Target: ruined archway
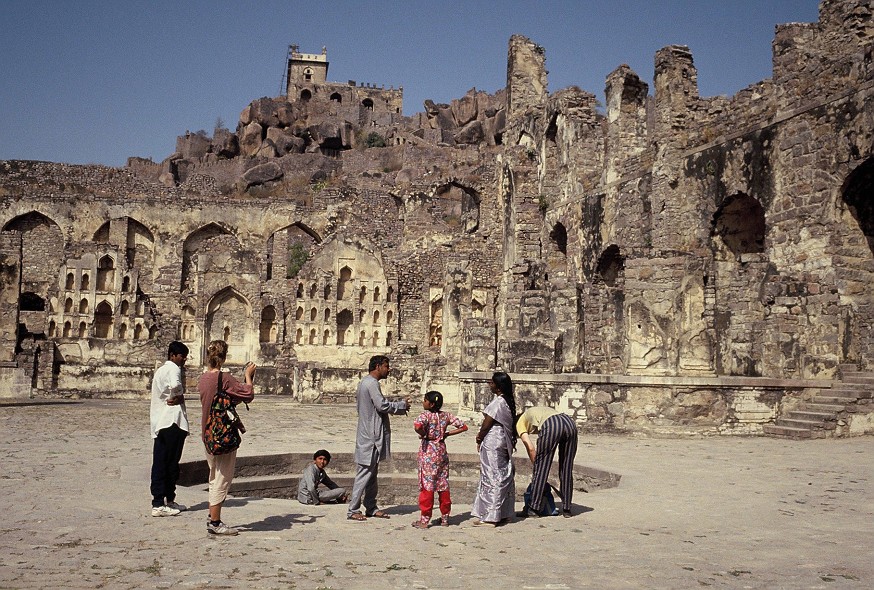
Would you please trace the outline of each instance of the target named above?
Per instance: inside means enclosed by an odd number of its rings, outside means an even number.
[[[314,245],[320,243],[321,239],[317,233],[302,223],[296,223],[280,229],[271,234],[267,241],[266,248],[266,272],[268,281],[274,278],[283,279],[295,278],[309,258],[310,253]],[[298,297],[302,296],[302,286],[299,290]]]
[[[201,278],[213,273],[221,276],[236,275],[240,274],[240,265],[235,263],[240,256],[241,246],[236,237],[227,229],[215,223],[210,223],[191,233],[185,240],[183,244],[183,257],[181,273],[181,291],[198,292],[200,288]]]
[[[59,270],[63,260],[63,256],[47,256],[47,253],[59,254],[63,252],[65,242],[63,234],[58,224],[48,217],[35,210],[13,218],[4,225],[3,232],[17,232],[20,240],[21,263],[20,268],[20,283],[45,296],[49,285],[57,281]]]
[[[105,300],[100,302],[96,308],[94,316],[94,337],[104,339],[112,337],[113,319],[113,311],[111,305]]]
[[[228,364],[240,365],[253,358],[253,353],[258,342],[258,336],[254,330],[251,305],[247,299],[232,287],[228,287],[215,294],[207,306],[205,344],[212,340],[223,339],[228,343]]]
[[[859,228],[865,237],[869,250],[874,254],[874,156],[860,165],[848,176],[842,191],[842,198],[852,216],[858,224]]]
[[[758,200],[743,193],[738,193],[726,199],[714,215],[711,234],[713,238],[713,245],[718,258],[734,257],[738,258],[745,254],[763,253],[766,228],[764,210]]]

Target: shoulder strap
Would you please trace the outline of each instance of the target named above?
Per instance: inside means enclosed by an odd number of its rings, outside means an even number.
[[[222,373],[220,369],[218,373],[217,388],[217,394],[221,393],[223,392],[222,383]]]

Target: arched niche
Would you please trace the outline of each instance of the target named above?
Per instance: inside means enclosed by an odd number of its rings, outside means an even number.
[[[96,281],[96,290],[100,292],[108,292],[114,290],[115,274],[115,264],[112,257],[108,255],[104,255],[98,261]]]
[[[711,231],[715,253],[718,259],[740,258],[742,254],[763,253],[766,228],[764,210],[758,200],[743,193],[738,193],[727,198],[714,214]]]
[[[474,233],[479,227],[481,195],[472,188],[454,181],[438,186],[434,193],[437,206],[435,212],[439,219],[453,229],[457,229],[465,233]]]
[[[602,253],[598,260],[596,267],[596,276],[602,280],[604,284],[610,287],[615,287],[624,273],[625,258],[621,254],[619,247],[615,244],[607,247]]]
[[[60,268],[64,257],[60,255],[47,257],[46,253],[63,254],[65,242],[63,233],[58,224],[48,217],[36,211],[32,211],[12,218],[4,225],[2,232],[17,232],[20,236],[21,268],[20,283],[43,283],[47,289],[49,284],[57,284]]]
[[[111,338],[113,325],[113,310],[111,305],[105,299],[96,306],[94,317],[94,334],[95,338],[103,338],[101,339]]]
[[[239,273],[239,262],[234,257],[241,250],[241,246],[237,238],[227,229],[215,223],[210,223],[191,233],[183,242],[183,256],[181,278],[181,290],[197,292],[198,283],[197,277],[202,274],[212,272],[234,275]]]
[[[317,233],[303,223],[298,222],[287,226],[273,232],[267,240],[265,257],[266,261],[266,275],[267,281],[275,278],[295,278],[306,263],[315,244],[321,243],[321,238]],[[298,290],[298,298],[303,295],[302,285]]]
[[[251,305],[247,299],[235,289],[231,287],[227,287],[214,295],[208,303],[205,325],[207,343],[213,340],[225,340],[228,345],[229,364],[240,365],[251,359],[253,350],[258,341],[258,336],[254,331]]]
[[[845,182],[841,194],[843,200],[865,237],[870,251],[874,254],[874,157],[868,159],[854,169]]]

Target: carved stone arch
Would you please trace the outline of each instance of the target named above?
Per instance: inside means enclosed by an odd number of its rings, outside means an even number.
[[[308,89],[303,89],[300,94],[300,100],[303,102],[307,102],[311,100],[312,98],[312,92]],[[310,74],[306,74],[304,75],[311,76],[311,74]]]
[[[851,172],[844,183],[840,196],[865,237],[870,251],[874,254],[874,197],[874,157],[870,157]]]
[[[99,258],[97,265],[96,290],[102,292],[107,292],[114,291],[115,275],[115,261],[111,255],[105,254]]]
[[[59,225],[46,215],[34,210],[14,217],[4,224],[2,231],[18,233],[21,241],[20,284],[41,284],[39,291],[41,295],[47,295],[49,286],[57,283],[63,256],[46,256],[47,252],[62,253],[65,245],[65,237]]]
[[[373,100],[369,98],[364,98],[366,99],[362,100],[361,105],[364,109],[372,111],[374,108],[374,104]]]
[[[106,300],[102,300],[95,309],[94,318],[94,337],[104,339],[112,337],[113,321],[113,310],[111,305]]]
[[[308,259],[314,245],[321,242],[321,237],[307,225],[300,222],[296,222],[276,230],[268,237],[266,245],[266,271],[267,279],[278,278],[284,278],[288,279],[296,277]]]
[[[336,92],[335,92],[330,95],[329,100],[333,102],[342,103],[342,97],[340,93]]]
[[[568,275],[567,243],[568,239],[567,231],[565,225],[560,222],[556,222],[550,231],[548,237],[546,257],[547,261],[547,271],[550,276],[557,277],[564,277]]]
[[[354,317],[352,313],[349,309],[343,309],[336,315],[337,327],[336,333],[337,335],[337,345],[352,344],[352,330],[354,322]]]
[[[152,267],[154,261],[155,241],[153,232],[145,225],[136,219],[128,217],[127,222],[125,253],[128,264],[130,268],[147,269]]]
[[[262,343],[272,343],[276,342],[277,331],[276,324],[276,311],[273,305],[266,305],[261,312],[261,318],[259,326],[259,341]]]
[[[738,193],[727,198],[714,214],[711,229],[712,244],[717,259],[740,258],[742,254],[764,253],[764,244],[766,227],[764,210],[758,200],[743,193]]]
[[[180,291],[190,290],[197,293],[198,282],[197,278],[200,274],[213,271],[222,272],[227,269],[220,268],[217,259],[223,254],[228,256],[241,250],[241,245],[236,235],[226,228],[214,222],[205,225],[189,234],[183,242],[183,254]]]
[[[433,196],[439,201],[439,215],[444,222],[451,227],[458,227],[465,233],[474,233],[479,226],[481,196],[478,191],[457,181],[453,181],[437,186]]]
[[[600,279],[603,283],[609,287],[616,287],[624,276],[625,262],[625,257],[621,254],[620,249],[617,245],[613,244],[604,249],[596,263],[596,280]]]
[[[229,286],[217,292],[208,302],[205,324],[205,344],[213,340],[221,339],[226,341],[228,345],[229,364],[242,365],[252,357],[258,343],[258,335],[255,331],[252,316],[252,308],[248,299],[234,288]]]

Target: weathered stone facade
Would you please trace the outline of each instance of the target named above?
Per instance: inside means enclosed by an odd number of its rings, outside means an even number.
[[[822,1],[818,23],[777,26],[773,78],[753,84],[732,97],[699,98],[692,53],[684,46],[668,46],[655,55],[654,91],[624,64],[607,76],[605,112],[600,112],[594,95],[574,87],[548,94],[545,49],[518,35],[509,42],[507,87],[493,96],[473,89],[463,98],[410,117],[400,116],[401,91],[372,88],[386,103],[361,118],[363,94],[340,93],[316,67],[302,80],[306,63],[320,64],[319,55],[291,54],[287,97],[257,99],[243,111],[237,130],[179,137],[177,152],[160,164],[132,158],[125,169],[28,162],[0,162],[0,303],[4,322],[0,381],[4,395],[140,395],[169,338],[182,338],[198,357],[206,341],[220,336],[231,343],[231,362],[259,361],[264,390],[310,401],[348,401],[370,354],[389,353],[397,370],[393,393],[413,394],[438,386],[464,410],[479,410],[488,394],[481,383],[498,367],[515,375],[521,402],[560,406],[588,429],[687,428],[754,434],[789,410],[812,406],[850,370],[863,371],[857,395],[834,411],[837,433],[870,432],[871,394],[863,373],[874,372],[874,308],[870,291],[874,274],[874,14],[868,0]]]

